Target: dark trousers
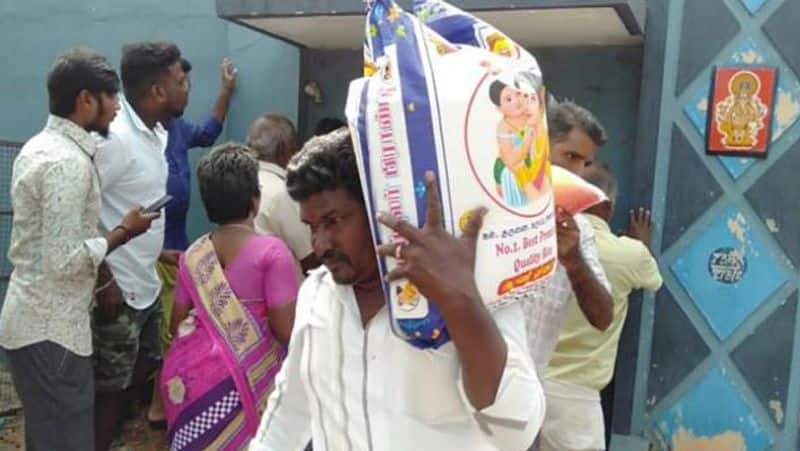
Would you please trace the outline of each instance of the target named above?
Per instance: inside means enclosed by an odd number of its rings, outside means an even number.
[[[45,341],[14,350],[7,350],[13,381],[22,402],[24,414],[26,449],[30,451],[85,451],[94,449],[93,415],[94,395],[94,377],[91,357],[78,356],[56,343]]]

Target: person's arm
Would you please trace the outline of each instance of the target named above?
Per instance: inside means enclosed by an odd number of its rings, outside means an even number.
[[[384,214],[379,217],[381,222],[408,240],[408,244],[389,244],[378,247],[378,253],[384,257],[398,256],[397,265],[386,277],[391,281],[406,279],[418,287],[423,295],[438,305],[458,355],[460,366],[460,378],[458,382],[465,404],[470,407],[482,432],[499,449],[527,449],[532,443],[543,421],[545,405],[544,396],[527,346],[525,320],[520,305],[513,305],[490,314],[481,299],[475,281],[474,267],[476,241],[486,209],[472,210],[460,240],[445,231],[441,222],[441,206],[433,174],[428,172],[425,177],[427,214],[424,228],[420,230],[403,220]]]
[[[637,263],[632,267],[633,281],[632,286],[638,289],[643,289],[648,291],[655,292],[661,288],[663,281],[657,262],[648,249],[640,242],[641,246],[640,251],[640,256]]]
[[[85,166],[74,160],[62,160],[55,163],[42,173],[40,193],[42,212],[42,229],[43,249],[48,250],[42,254],[42,262],[44,273],[57,274],[65,278],[73,277],[89,269],[95,270],[101,264],[111,245],[118,245],[119,233],[111,243],[103,237],[85,238],[83,214],[88,194],[92,188],[92,178]]]
[[[494,403],[507,358],[507,345],[480,297],[474,278],[475,245],[485,209],[473,211],[462,236],[459,240],[447,232],[442,225],[440,201],[434,175],[430,172],[425,175],[427,213],[424,227],[420,230],[405,221],[383,212],[379,217],[379,221],[407,240],[408,244],[395,243],[379,246],[378,253],[384,257],[400,256],[396,266],[386,277],[391,281],[407,279],[416,286],[423,295],[437,304],[444,319],[459,357],[465,394],[471,405],[478,411]]]
[[[275,388],[268,401],[266,410],[262,417],[258,431],[249,446],[249,451],[303,451],[311,438],[311,414],[309,402],[300,377],[300,365],[304,350],[307,319],[307,306],[313,302],[312,294],[315,288],[309,289],[312,284],[320,283],[318,279],[311,283],[305,282],[298,297],[298,314],[288,347],[288,352],[274,383]],[[309,295],[303,296],[306,291]]]
[[[663,283],[663,280],[656,261],[649,249],[652,232],[652,226],[651,213],[649,209],[641,208],[629,211],[629,226],[626,234],[632,239],[639,242],[638,251],[638,259],[636,263],[632,263],[630,267],[631,286],[637,289],[643,289],[654,292],[660,289]]]
[[[222,85],[221,90],[212,112],[213,116],[221,123],[224,121],[228,112],[230,101],[237,84],[238,76],[238,71],[229,58],[224,58],[221,64],[221,69]]]
[[[520,304],[514,304],[493,312],[492,316],[506,344],[507,350],[505,364],[494,401],[491,405],[473,413],[476,420],[488,440],[499,450],[523,450],[528,448],[534,440],[543,423],[546,403],[544,394],[528,349],[525,317]],[[459,379],[459,388],[465,396],[464,381]]]
[[[183,134],[187,137],[186,149],[210,147],[214,144],[221,133],[223,129],[223,122],[212,116],[205,120],[202,124],[198,125],[193,124],[181,118],[175,120],[180,122],[176,126],[183,128]]]
[[[559,262],[564,268],[570,281],[572,289],[581,310],[590,324],[598,330],[605,331],[611,324],[613,320],[613,301],[610,294],[610,286],[600,263],[591,227],[578,227],[575,218],[568,214],[563,209],[559,209],[557,216],[557,234]]]
[[[225,58],[221,66],[222,74],[222,85],[218,96],[212,108],[211,115],[203,123],[196,125],[180,118],[176,119],[178,127],[182,127],[184,136],[187,136],[187,149],[196,148],[209,147],[213,145],[219,137],[223,129],[223,124],[228,113],[231,99],[235,90],[238,74],[229,59]]]
[[[184,257],[180,257],[178,263],[178,269],[176,275],[176,282],[174,292],[174,304],[169,328],[170,332],[170,338],[176,336],[180,323],[187,318],[192,307],[191,296],[189,286],[192,280],[186,271]]]
[[[264,258],[263,265],[264,278],[263,283],[263,291],[267,306],[267,316],[269,328],[276,339],[284,344],[289,342],[295,318],[295,303],[298,293],[298,284],[293,255],[286,245],[277,238],[273,238],[274,240]]]

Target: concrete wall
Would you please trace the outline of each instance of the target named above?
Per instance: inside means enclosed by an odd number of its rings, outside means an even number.
[[[638,140],[641,151],[655,149],[637,159],[637,193],[651,200],[656,224],[653,246],[666,283],[656,297],[634,305],[630,312],[636,331],[626,336],[624,346],[634,343],[634,351],[622,353],[630,358],[618,363],[618,373],[636,376],[617,385],[631,403],[631,412],[615,411],[614,432],[640,436],[660,449],[715,449],[782,450],[799,449],[800,399],[800,313],[798,297],[800,254],[800,220],[794,188],[800,163],[800,46],[796,33],[800,4],[797,0],[650,0],[641,115]],[[711,80],[715,67],[751,65],[774,66],[778,75],[768,154],[764,159],[707,155],[706,136]]]
[[[230,56],[239,68],[240,82],[221,141],[242,139],[249,123],[255,116],[265,111],[281,112],[295,118],[297,113],[297,76],[299,69],[299,53],[296,48],[235,25],[231,25],[217,18],[213,0],[143,0],[121,2],[100,0],[26,0],[0,2],[0,55],[4,56],[3,72],[0,78],[0,140],[23,141],[42,128],[47,115],[46,73],[57,54],[76,45],[89,46],[102,53],[118,66],[123,43],[144,40],[173,40],[194,66],[192,74],[193,90],[185,117],[191,120],[201,120],[211,108],[219,89],[219,63],[224,56]],[[194,237],[207,230],[209,225],[198,195],[194,195],[189,220],[190,237]],[[204,150],[195,150],[191,159],[195,163]]]

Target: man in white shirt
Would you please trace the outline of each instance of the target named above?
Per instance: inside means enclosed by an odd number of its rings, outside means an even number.
[[[260,233],[277,237],[284,241],[292,251],[298,266],[298,270],[304,274],[321,264],[312,251],[310,230],[300,219],[299,205],[289,196],[286,187],[286,166],[297,150],[297,139],[295,127],[287,117],[275,114],[265,114],[254,121],[250,126],[246,143],[248,147],[254,151],[259,161],[259,181],[261,192],[260,206],[255,221],[256,230]]]
[[[545,370],[553,354],[566,318],[569,303],[574,302],[589,325],[599,331],[605,331],[612,325],[614,312],[610,284],[600,261],[596,244],[595,234],[591,222],[583,215],[571,216],[560,210],[557,215],[559,266],[543,302],[527,303],[526,308],[530,345],[539,375],[542,380],[548,403],[555,397],[569,396],[578,398],[586,395],[583,391],[566,391],[555,382],[544,380]],[[548,107],[548,126],[551,153],[550,162],[581,176],[593,164],[597,151],[607,140],[605,130],[591,112],[571,102],[564,102]],[[550,451],[550,441],[545,437],[540,437],[536,449]],[[546,417],[545,426],[550,418]]]
[[[180,50],[172,43],[150,42],[126,45],[123,49],[121,75],[124,92],[119,113],[111,124],[109,137],[99,142],[95,161],[101,184],[102,195],[101,226],[107,228],[115,223],[125,210],[136,204],[149,205],[165,195],[168,168],[164,152],[168,136],[161,122],[181,115],[188,98],[188,82],[181,65]],[[96,355],[95,370],[97,392],[96,411],[96,445],[98,450],[108,450],[120,420],[124,391],[133,385],[140,385],[155,371],[160,357],[159,332],[161,311],[157,298],[162,287],[155,268],[164,240],[164,220],[159,218],[148,232],[106,260],[107,266],[101,266],[98,299],[110,297],[119,308],[109,315],[96,314],[93,326]]]
[[[140,208],[133,208],[110,227],[110,233],[104,239],[97,230],[100,207],[100,188],[92,159],[96,151],[95,142],[88,132],[106,133],[117,111],[118,76],[105,58],[87,49],[75,49],[58,57],[47,78],[50,113],[45,129],[27,142],[14,162],[11,187],[11,194],[14,213],[9,258],[14,267],[0,318],[0,345],[6,350],[15,387],[22,401],[25,420],[26,449],[30,451],[60,450],[81,451],[94,449],[93,420],[94,385],[91,355],[90,310],[98,267],[107,254],[146,230],[157,214],[143,214]]]
[[[346,128],[309,141],[288,166],[287,187],[291,197],[300,203],[302,220],[311,227],[315,253],[325,266],[309,274],[298,295],[296,319],[287,355],[257,434],[250,446],[251,451],[301,451],[311,437],[316,451],[360,450],[521,451],[532,443],[544,415],[543,395],[526,344],[525,321],[518,303],[489,314],[479,296],[474,279],[474,245],[484,212],[477,211],[460,240],[447,233],[441,224],[439,196],[431,173],[426,176],[426,198],[428,215],[423,230],[384,215],[380,220],[410,241],[398,250],[393,244],[379,248],[380,254],[400,256],[399,268],[389,278],[406,278],[416,285],[424,296],[437,302],[452,340],[437,349],[418,350],[392,333],[383,291],[351,140]]]
[[[610,284],[600,262],[595,242],[595,236],[590,222],[582,215],[571,216],[557,207],[558,267],[541,299],[524,304],[528,325],[529,345],[540,379],[555,349],[564,320],[569,299],[575,296],[579,307],[589,323],[598,330],[606,330],[613,321],[613,303],[610,293]],[[571,102],[564,102],[548,106],[548,128],[550,143],[550,162],[580,176],[593,163],[598,149],[607,139],[604,129],[589,111]]]

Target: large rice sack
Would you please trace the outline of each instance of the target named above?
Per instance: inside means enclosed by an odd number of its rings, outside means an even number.
[[[346,112],[353,137],[370,219],[382,210],[421,226],[425,216],[423,174],[429,170],[437,174],[446,230],[458,235],[466,213],[481,204],[489,209],[477,244],[476,263],[476,282],[485,303],[491,309],[533,297],[556,268],[556,252],[554,209],[540,73],[537,66],[470,46],[457,46],[423,25],[417,18],[403,11],[391,0],[373,0],[368,12],[365,45],[365,77],[351,83]],[[450,339],[435,304],[424,298],[408,281],[384,286],[395,333],[419,348],[437,347]],[[397,240],[392,231],[372,220],[375,245]],[[393,269],[394,259],[379,260],[382,275]]]
[[[415,0],[413,4],[414,13],[425,25],[453,44],[466,45],[482,48],[490,52],[513,59],[536,79],[541,79],[541,72],[536,60],[529,52],[493,26],[458,8],[440,0]],[[561,207],[571,214],[577,214],[606,199],[605,193],[573,174],[558,167],[553,167],[551,179],[556,206]],[[546,109],[542,108],[543,116],[537,136],[536,146],[549,156],[549,143],[547,133]],[[547,99],[544,87],[539,85],[539,99]],[[498,158],[497,163],[498,168],[502,168],[502,161]]]

